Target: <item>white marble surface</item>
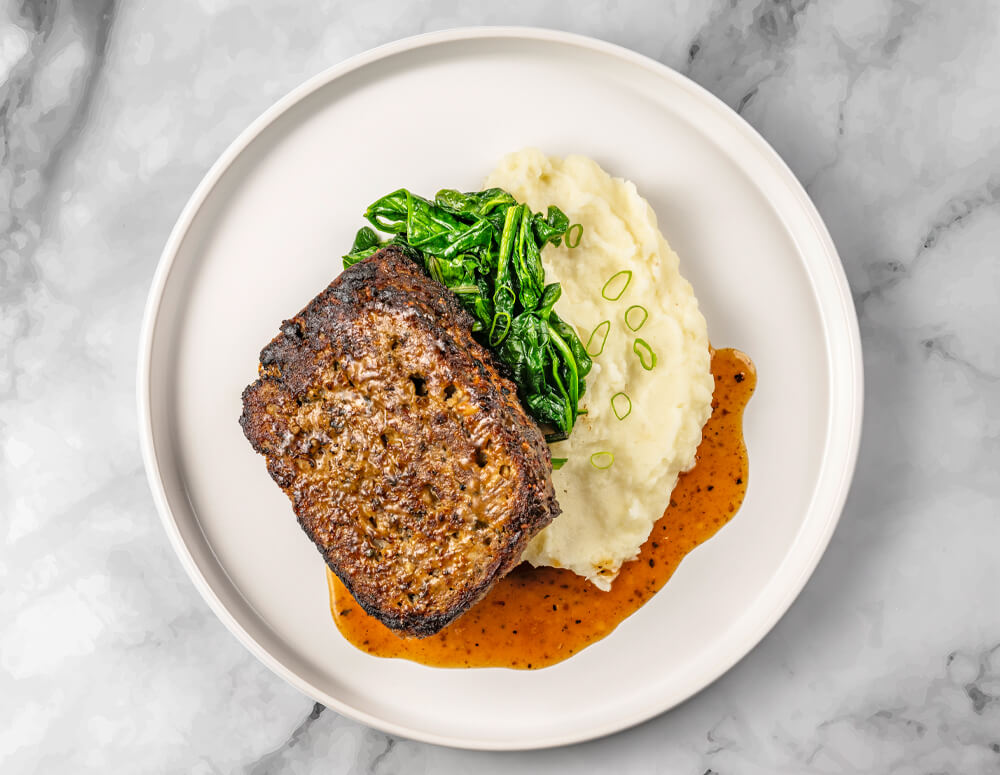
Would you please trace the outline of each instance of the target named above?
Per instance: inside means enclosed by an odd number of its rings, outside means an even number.
[[[0,7],[0,772],[494,773],[524,772],[749,774],[816,773],[1000,773],[1000,305],[1000,14],[995,0],[696,0],[542,3],[243,0],[31,0]],[[219,152],[258,112],[308,76],[362,49],[416,32],[479,23],[558,26],[627,45],[683,71],[738,109],[784,156],[815,199],[840,249],[858,304],[866,353],[867,413],[859,470],[842,523],[813,580],[773,633],[729,674],[680,708],[615,737],[565,749],[521,754],[481,754],[437,748],[387,737],[317,706],[259,665],[209,612],[173,557],[147,491],[136,438],[134,384],[137,332],[146,290],[166,235],[187,196]]]

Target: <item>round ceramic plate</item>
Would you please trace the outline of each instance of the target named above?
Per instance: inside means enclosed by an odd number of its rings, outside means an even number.
[[[141,345],[139,397],[144,456],[153,492],[174,547],[191,578],[219,617],[258,658],[300,690],[336,711],[392,733],[445,745],[490,749],[540,748],[589,739],[636,724],[681,702],[713,681],[755,646],[791,604],[815,567],[837,522],[853,471],[861,421],[862,372],[858,331],[849,291],[834,246],[807,195],[772,149],[736,114],[701,88],[654,61],[606,43],[556,32],[519,29],[474,29],[419,36],[368,52],[315,77],[272,107],[234,142],[195,191],[166,247],[150,294]],[[438,669],[365,655],[343,640],[330,618],[322,559],[298,527],[286,500],[240,432],[241,390],[255,378],[258,353],[280,324],[331,281],[370,201],[401,186],[428,193],[443,187],[475,190],[503,154],[526,146],[592,157],[612,174],[630,179],[651,203],[699,298],[714,345],[744,349],[756,363],[760,384],[745,416],[751,475],[745,504],[731,523],[685,559],[674,577],[652,600],[605,639],[560,664],[538,671]]]

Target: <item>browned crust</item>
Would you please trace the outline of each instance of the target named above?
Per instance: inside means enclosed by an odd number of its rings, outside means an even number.
[[[261,351],[260,378],[245,389],[240,424],[254,449],[267,457],[269,474],[290,497],[300,524],[363,609],[400,633],[418,636],[434,634],[467,610],[518,563],[528,541],[560,512],[552,486],[550,456],[542,434],[520,405],[514,384],[501,374],[491,354],[471,337],[472,320],[453,293],[427,277],[399,249],[391,247],[346,270],[295,317],[282,323],[280,334]]]

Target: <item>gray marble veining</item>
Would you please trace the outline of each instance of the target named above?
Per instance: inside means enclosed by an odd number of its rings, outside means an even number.
[[[903,775],[1000,773],[1000,260],[1000,12],[994,0],[651,0],[557,4],[374,0],[366,3],[227,0],[41,0],[0,5],[0,578],[0,772],[273,772],[416,773],[599,772],[727,775],[881,773]],[[148,285],[166,235],[191,190],[224,146],[267,105],[310,75],[365,48],[417,32],[469,24],[520,24],[566,28],[628,46],[683,71],[737,109],[774,145],[805,184],[834,234],[859,307],[867,369],[865,433],[858,472],[840,528],[808,588],[771,634],[731,672],[682,707],[612,738],[559,750],[517,754],[481,754],[436,748],[385,736],[314,704],[258,664],[209,613],[169,549],[145,484],[136,438],[134,379],[137,330]]]

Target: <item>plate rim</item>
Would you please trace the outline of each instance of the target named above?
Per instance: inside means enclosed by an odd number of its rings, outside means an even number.
[[[606,736],[634,726],[674,708],[710,686],[752,651],[784,616],[805,587],[826,550],[842,514],[856,467],[862,427],[864,388],[863,363],[859,323],[846,274],[833,240],[814,203],[791,169],[752,125],[708,90],[663,63],[625,47],[582,34],[531,26],[481,26],[453,28],[410,36],[366,50],[314,74],[271,105],[238,134],[206,172],[180,212],[158,260],[144,309],[139,339],[136,381],[139,442],[148,485],[169,542],[188,576],[209,608],[246,649],[269,669],[305,695],[347,717],[381,731],[422,742],[470,750],[534,750],[564,746]],[[766,617],[761,618],[751,636],[730,649],[702,685],[686,695],[650,705],[615,720],[565,734],[521,740],[475,739],[436,733],[382,719],[329,695],[299,676],[261,645],[240,623],[221,600],[193,558],[173,514],[162,478],[154,438],[150,390],[153,347],[162,299],[179,250],[198,212],[234,161],[269,126],[285,112],[332,81],[384,58],[424,48],[461,41],[488,38],[568,45],[617,58],[670,81],[736,123],[768,163],[785,180],[814,231],[832,274],[846,333],[846,359],[836,366],[851,366],[849,393],[850,423],[846,430],[846,447],[836,484],[836,496],[827,503],[825,522],[810,555],[801,562],[801,571]],[[830,448],[830,432],[823,449]],[[834,382],[834,368],[830,370],[830,382]]]

